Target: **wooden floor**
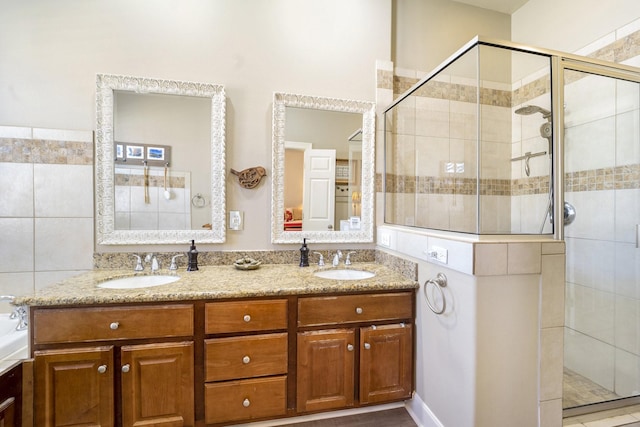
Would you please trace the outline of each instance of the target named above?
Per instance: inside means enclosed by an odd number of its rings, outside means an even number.
[[[417,427],[417,425],[404,408],[398,408],[389,410],[348,416],[301,423],[290,424],[287,426],[302,427],[369,427],[373,426],[378,427]]]

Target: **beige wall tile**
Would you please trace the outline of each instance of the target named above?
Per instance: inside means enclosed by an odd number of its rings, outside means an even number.
[[[563,340],[564,328],[560,327],[554,328],[546,328],[541,330],[540,357],[540,398],[542,401],[562,398],[563,364]]]
[[[507,244],[488,244],[476,244],[474,247],[474,273],[477,275],[503,275],[507,274]]]
[[[541,269],[541,243],[508,243],[508,274],[533,274],[540,273]]]

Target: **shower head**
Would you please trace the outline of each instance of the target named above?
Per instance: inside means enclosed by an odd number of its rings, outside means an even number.
[[[520,108],[515,111],[516,114],[521,115],[529,115],[537,113],[541,113],[545,119],[550,119],[551,115],[550,111],[538,106],[532,105],[528,105]]]

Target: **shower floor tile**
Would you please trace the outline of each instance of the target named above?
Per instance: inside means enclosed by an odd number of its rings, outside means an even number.
[[[570,408],[595,403],[618,399],[620,396],[582,376],[570,370],[565,368],[563,380],[563,408]]]

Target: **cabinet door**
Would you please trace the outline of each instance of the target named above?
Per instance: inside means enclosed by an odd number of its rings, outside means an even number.
[[[298,333],[297,338],[297,408],[299,412],[315,411],[352,406],[354,401],[354,355],[355,331],[351,329],[336,329]]]
[[[35,352],[35,372],[34,377],[35,387],[35,425],[44,427],[82,425],[101,426],[114,426],[113,364],[113,347],[102,347],[82,348],[62,350],[40,351]]]
[[[11,397],[0,403],[0,427],[18,427],[15,421],[15,415],[14,417],[15,409],[15,398]]]
[[[194,426],[194,369],[193,342],[184,342],[126,346],[121,347],[122,379],[122,425],[126,427],[135,425],[172,426]]]
[[[413,367],[413,342],[411,325],[398,324],[364,328],[361,329],[360,367],[360,403],[376,403],[407,398],[411,397],[412,389]]]

